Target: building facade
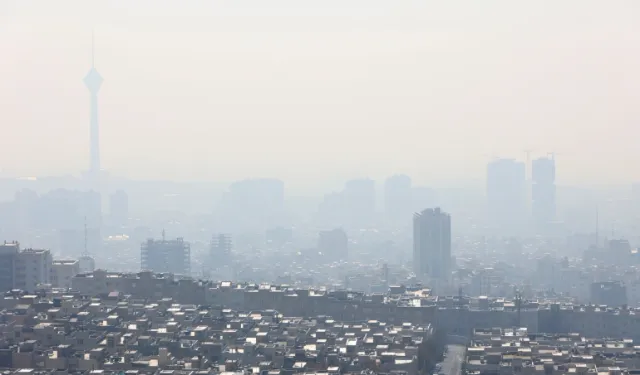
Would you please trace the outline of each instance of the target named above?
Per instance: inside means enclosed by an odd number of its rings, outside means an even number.
[[[80,274],[80,262],[77,260],[54,260],[52,264],[51,273],[51,283],[52,287],[57,288],[71,288],[71,284],[72,280],[76,275]]]
[[[414,214],[413,223],[413,259],[414,271],[418,277],[426,275],[433,279],[442,280],[449,280],[451,269],[451,220],[450,215],[444,212],[439,208],[427,209],[419,213]]]
[[[0,292],[8,291],[15,288],[14,283],[14,274],[19,253],[19,244],[16,242],[6,243],[0,245]]]
[[[161,273],[171,273],[179,275],[191,276],[190,244],[182,238],[178,238],[175,240],[157,240],[149,239],[141,245],[141,270],[146,271],[151,271]]]
[[[549,227],[556,217],[556,208],[555,161],[553,157],[538,158],[532,162],[532,215],[537,229],[539,233],[543,233],[548,232]]]
[[[14,287],[28,292],[32,292],[38,289],[40,285],[51,284],[51,276],[53,259],[50,250],[34,249],[25,249],[19,252],[16,262],[14,277]]]

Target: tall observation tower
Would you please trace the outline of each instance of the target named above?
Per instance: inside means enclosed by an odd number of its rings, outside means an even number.
[[[99,134],[98,111],[98,93],[104,80],[95,68],[94,61],[94,45],[93,34],[92,36],[92,67],[84,79],[84,82],[90,93],[91,97],[90,132],[90,160],[89,177],[94,188],[97,188],[99,183],[101,167],[100,162],[100,149]]]

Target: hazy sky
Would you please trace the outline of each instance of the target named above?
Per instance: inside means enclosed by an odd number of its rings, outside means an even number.
[[[89,95],[81,80],[90,68],[91,30],[96,30],[96,67],[105,79],[100,95],[102,166],[112,173],[134,178],[230,180],[250,176],[278,176],[294,186],[309,186],[321,180],[358,176],[378,178],[397,172],[410,173],[418,183],[482,177],[490,156],[525,158],[523,150],[534,149],[533,156],[556,150],[561,183],[597,182],[601,177],[615,183],[640,180],[640,105],[640,3],[636,1],[566,0],[530,1],[328,0],[130,1],[0,0],[0,125],[4,138],[0,153],[0,167],[14,175],[76,173],[89,167]]]

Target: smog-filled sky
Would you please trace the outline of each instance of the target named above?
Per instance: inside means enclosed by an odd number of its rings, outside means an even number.
[[[532,150],[532,158],[556,151],[560,183],[626,183],[638,179],[640,108],[637,104],[640,85],[640,4],[636,1],[477,1],[373,0],[93,1],[7,0],[0,2],[0,126],[5,139],[0,150],[0,169],[13,176],[79,173],[89,166],[89,94],[82,80],[91,67],[92,29],[95,36],[95,67],[105,79],[99,94],[102,167],[113,174],[136,179],[223,180],[268,176],[281,178],[294,186],[312,186],[316,181],[356,176],[378,177],[405,172],[419,182],[482,179],[487,161],[494,157],[525,158],[525,150]]]

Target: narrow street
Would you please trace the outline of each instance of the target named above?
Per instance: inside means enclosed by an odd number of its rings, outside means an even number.
[[[442,368],[440,372],[445,375],[461,375],[462,367],[462,362],[464,361],[465,347],[460,345],[448,345],[447,348],[448,349],[446,357],[442,363]]]

